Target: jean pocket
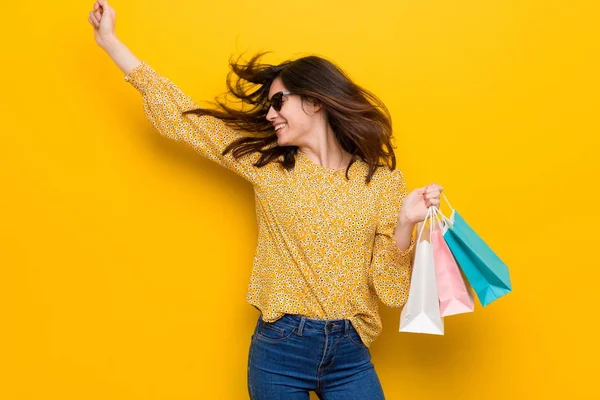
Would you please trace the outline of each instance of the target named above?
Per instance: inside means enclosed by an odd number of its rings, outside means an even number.
[[[258,329],[256,335],[258,339],[269,342],[279,342],[283,341],[291,336],[294,332],[296,328],[286,325],[282,324],[278,324],[277,321],[272,323],[261,320],[260,319]]]
[[[366,347],[357,331],[352,327],[351,327],[348,332],[348,337],[350,341],[351,342],[355,345],[361,347]]]

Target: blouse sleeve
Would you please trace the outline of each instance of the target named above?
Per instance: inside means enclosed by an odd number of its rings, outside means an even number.
[[[184,142],[193,148],[202,156],[232,171],[250,182],[255,183],[257,176],[257,168],[252,165],[251,157],[247,154],[237,159],[233,157],[231,151],[224,155],[220,153],[233,141],[243,136],[240,132],[229,127],[220,119],[212,116],[192,114],[182,115],[180,112],[198,107],[193,100],[180,90],[173,82],[158,73],[144,61],[124,76],[124,80],[128,82],[142,94],[144,111],[151,124],[163,135],[171,139]]]
[[[391,307],[402,307],[408,298],[411,275],[413,251],[415,247],[415,238],[413,233],[409,247],[403,251],[398,248],[394,235],[403,198],[407,195],[406,185],[401,170],[393,170],[388,183],[384,185],[384,189],[380,197],[379,222],[376,230],[370,267],[370,281],[374,287],[377,295],[384,304]]]

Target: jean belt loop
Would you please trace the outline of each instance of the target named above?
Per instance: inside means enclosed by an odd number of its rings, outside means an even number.
[[[304,316],[302,316],[301,319],[298,329],[298,336],[302,336],[303,328],[306,321],[306,317]]]
[[[347,318],[345,321],[345,329],[344,336],[348,336],[350,327],[350,322]]]

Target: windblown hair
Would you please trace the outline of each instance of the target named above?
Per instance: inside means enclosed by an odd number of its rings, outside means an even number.
[[[286,88],[292,92],[301,96],[302,102],[307,101],[316,105],[322,104],[326,118],[344,150],[352,154],[352,160],[346,170],[346,179],[350,167],[359,157],[369,165],[369,172],[366,178],[366,183],[370,182],[373,175],[378,167],[384,167],[379,162],[383,157],[391,171],[396,168],[395,154],[390,140],[392,136],[391,116],[386,106],[372,93],[356,84],[335,64],[323,58],[314,55],[286,61],[277,65],[259,64],[260,57],[269,52],[259,52],[245,65],[238,62],[229,61],[231,69],[227,76],[227,85],[230,94],[242,102],[241,110],[231,108],[216,98],[217,109],[198,108],[184,111],[183,114],[211,115],[220,119],[231,128],[251,133],[230,143],[221,154],[226,155],[230,150],[235,158],[258,151],[262,154],[254,165],[261,168],[271,162],[278,162],[288,170],[294,168],[298,146],[277,146],[277,136],[271,123],[266,118],[268,111],[268,95],[270,87],[275,78],[279,77]],[[232,85],[231,76],[234,72],[237,76],[237,81]],[[246,104],[251,106],[250,111],[243,110]]]

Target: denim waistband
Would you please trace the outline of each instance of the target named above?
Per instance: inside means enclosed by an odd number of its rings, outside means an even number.
[[[326,333],[330,333],[339,331],[343,331],[346,336],[352,327],[350,320],[346,319],[327,319],[323,320],[310,318],[297,314],[285,314],[272,324],[278,324],[278,323],[290,326],[298,329],[297,333],[301,337],[303,329],[322,331]]]

